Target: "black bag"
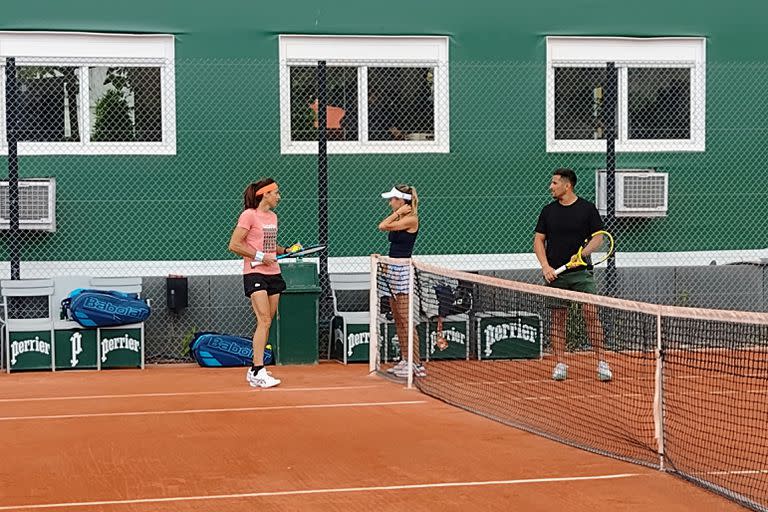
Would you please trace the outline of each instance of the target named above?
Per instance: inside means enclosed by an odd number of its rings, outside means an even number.
[[[449,285],[439,284],[434,286],[438,304],[438,316],[445,317],[452,315],[467,313],[472,307],[472,293],[470,287],[460,283],[455,289]]]

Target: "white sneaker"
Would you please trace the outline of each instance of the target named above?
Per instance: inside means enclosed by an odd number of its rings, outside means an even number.
[[[566,380],[568,367],[566,364],[561,362],[556,365],[553,371],[552,375],[552,379],[556,381],[562,381]]]
[[[387,369],[387,373],[393,374],[397,372],[398,371],[402,371],[407,365],[407,361],[405,360],[400,360],[397,364],[392,367]]]
[[[425,368],[423,365],[419,365],[413,364],[413,375],[416,377],[426,377],[427,373]],[[408,374],[408,367],[407,363],[400,368],[394,371],[394,375],[399,378],[407,378]]]
[[[604,382],[611,381],[613,377],[611,369],[607,362],[603,361],[599,361],[598,368],[598,376],[599,380]]]
[[[253,375],[252,368],[250,368],[247,370],[246,377],[246,382],[250,383]],[[269,371],[267,371],[268,376],[273,374]]]
[[[267,368],[262,368],[259,372],[254,375],[252,369],[248,371],[249,379],[249,383],[251,387],[270,388],[279,385],[281,382],[281,380],[275,378],[265,369]]]

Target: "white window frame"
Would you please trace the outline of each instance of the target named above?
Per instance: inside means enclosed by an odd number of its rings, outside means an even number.
[[[331,36],[279,35],[280,94],[280,134],[282,154],[317,154],[319,144],[315,141],[291,141],[290,96],[290,65],[316,66],[320,60],[325,60],[327,66],[350,66],[358,68],[358,107],[359,141],[327,141],[328,154],[405,153],[446,153],[450,152],[448,51],[449,39],[443,36]],[[379,67],[387,66],[400,67],[407,65],[434,67],[434,120],[435,132],[433,141],[368,141],[367,136],[367,65]]]
[[[706,39],[701,37],[663,37],[657,38],[548,36],[546,40],[547,52],[546,91],[546,142],[547,152],[606,152],[606,140],[571,139],[555,139],[555,100],[554,96],[555,78],[555,67],[574,66],[578,67],[603,66],[613,61],[618,69],[618,130],[615,148],[617,152],[686,152],[705,151],[706,131]],[[691,69],[690,100],[691,104],[690,139],[659,140],[628,140],[628,67],[685,67]]]
[[[0,32],[0,154],[8,154],[6,135],[5,61],[9,57],[16,57],[16,66],[33,65],[48,65],[80,67],[80,104],[77,111],[81,142],[18,142],[18,155],[176,155],[175,36],[166,34],[136,35],[70,32]],[[90,142],[89,74],[87,68],[113,66],[160,67],[161,108],[163,141],[158,142]]]

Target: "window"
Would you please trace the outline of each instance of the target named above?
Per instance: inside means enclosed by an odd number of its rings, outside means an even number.
[[[372,141],[415,140],[434,140],[435,128],[434,115],[433,68],[425,67],[416,67],[410,68],[392,67],[384,68],[370,67],[368,71],[368,139]]]
[[[5,113],[9,106],[6,93],[5,74],[6,59],[13,56],[16,61],[19,154],[176,154],[174,51],[174,38],[163,34],[158,36],[67,33],[18,33],[0,32],[0,141],[0,149],[7,153],[7,131]]]
[[[281,152],[286,153],[317,153],[318,110],[316,94],[318,61],[326,61],[327,123],[328,153],[374,153],[449,152],[448,39],[444,37],[326,36],[280,36],[280,58]]]
[[[46,142],[80,142],[78,125],[79,85],[79,71],[78,67],[62,66],[19,66],[16,73],[19,93],[19,141]]]
[[[340,66],[328,68],[326,73],[327,107],[327,135],[330,140],[359,141],[358,118],[358,70],[354,67]],[[317,141],[318,121],[316,90],[316,67],[304,66],[294,66],[290,68],[291,92],[291,141]]]
[[[705,40],[701,38],[612,38],[548,37],[547,42],[547,151],[552,152],[605,152],[606,124],[604,98],[608,77],[607,63],[615,62],[618,78],[618,101],[615,120],[616,151],[705,151]]]

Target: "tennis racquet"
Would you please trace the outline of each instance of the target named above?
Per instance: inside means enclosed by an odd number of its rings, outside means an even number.
[[[317,253],[326,249],[327,245],[316,245],[303,248],[300,250],[279,255],[275,259],[279,260],[291,258],[295,258]],[[260,262],[252,261],[250,266],[253,268],[260,264]]]
[[[584,242],[575,255],[573,255],[569,262],[555,270],[555,275],[559,275],[566,270],[589,265],[590,261],[585,261],[583,251],[589,247],[589,257],[593,258],[590,265],[595,266],[607,260],[613,254],[614,248],[614,240],[611,234],[606,231],[601,230],[594,233],[587,239]]]

